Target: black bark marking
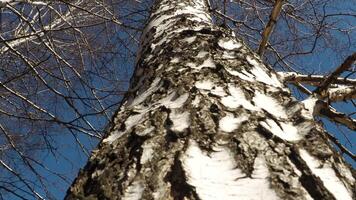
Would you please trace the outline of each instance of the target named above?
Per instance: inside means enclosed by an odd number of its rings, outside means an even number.
[[[169,88],[172,84],[170,80],[168,79],[163,79],[163,81],[162,88],[166,90],[170,89]]]
[[[198,92],[199,90],[194,86],[192,87],[191,88],[189,92],[192,94],[194,94]]]
[[[260,124],[258,124],[256,128],[256,131],[261,134],[268,140],[272,140],[279,143],[286,143],[286,141],[278,136],[276,135],[272,132],[264,127]],[[283,129],[280,124],[278,120],[275,119],[277,118],[271,117],[269,118],[276,122],[276,123],[282,131]],[[263,119],[259,119],[259,121],[265,121],[266,118],[261,118]],[[265,114],[268,115],[273,116],[271,115],[265,111]]]
[[[220,110],[218,106],[215,104],[213,104],[211,105],[209,110],[211,111],[209,112],[215,113],[219,113],[219,109]]]
[[[179,159],[179,153],[176,153],[173,165],[172,164],[171,169],[167,174],[164,179],[164,181],[169,182],[171,185],[171,194],[174,200],[184,200],[184,197],[187,197],[188,199],[192,199],[192,197],[196,200],[200,200],[199,196],[198,195],[195,190],[195,187],[187,183],[187,179],[185,173],[185,172],[182,166],[182,162]]]
[[[133,132],[128,138],[127,145],[127,149],[130,149],[129,155],[129,159],[133,160],[132,159],[134,156],[137,160],[136,170],[139,171],[140,171],[141,167],[140,161],[142,154],[143,149],[142,148],[143,143],[149,138],[146,136],[140,136]]]
[[[311,171],[305,162],[300,156],[297,152],[298,151],[295,147],[291,147],[291,152],[289,156],[290,160],[294,163],[298,170],[302,172],[302,174],[300,178],[299,179],[301,183],[305,190],[309,193],[312,198],[319,200],[335,200],[335,198],[325,187],[323,183],[320,179],[320,178],[315,176]]]
[[[273,138],[274,136],[274,134],[270,131],[261,125],[259,123],[256,129],[256,131],[266,138],[268,140]]]
[[[165,136],[165,140],[167,141],[166,147],[169,148],[169,144],[172,143],[173,143],[177,142],[179,137],[172,131],[168,130]]]

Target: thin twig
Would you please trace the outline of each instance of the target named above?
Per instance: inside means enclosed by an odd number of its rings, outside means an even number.
[[[325,131],[324,130],[325,135],[339,148],[341,152],[346,154],[351,157],[355,162],[356,160],[356,156],[350,151],[339,142],[338,139],[329,133]]]

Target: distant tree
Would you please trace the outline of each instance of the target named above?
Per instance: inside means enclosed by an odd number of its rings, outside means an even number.
[[[331,107],[331,103],[355,98],[355,79],[339,78],[340,75],[351,68],[356,59],[356,52],[350,56],[330,74],[323,77],[315,76],[305,76],[298,73],[277,73],[260,59],[267,51],[269,36],[283,5],[284,1],[276,1],[269,22],[262,34],[262,38],[256,54],[228,28],[226,13],[220,13],[224,18],[223,28],[212,23],[212,8],[207,0],[156,0],[153,6],[150,17],[143,32],[135,70],[130,86],[114,119],[113,125],[69,190],[66,199],[119,199],[123,200],[144,199],[208,200],[217,199],[352,199],[356,197],[354,172],[332,145],[332,139],[315,117],[324,116],[355,130],[355,121],[345,114],[339,113]],[[286,83],[294,83],[310,96],[303,101],[298,101],[292,97]],[[312,91],[303,86],[306,82],[317,87]],[[352,154],[340,146],[343,151]]]
[[[55,190],[63,191],[73,179],[73,173],[64,173],[53,169],[53,161],[61,165],[73,165],[74,170],[78,168],[78,159],[65,154],[74,154],[75,148],[84,156],[89,156],[92,148],[106,135],[99,148],[99,153],[93,155],[86,168],[101,169],[103,164],[97,165],[95,159],[100,155],[104,158],[116,159],[115,154],[105,154],[106,151],[130,151],[129,160],[124,157],[111,162],[137,163],[144,148],[150,153],[150,142],[162,141],[170,151],[180,152],[179,161],[186,151],[175,145],[196,137],[198,133],[209,133],[195,143],[202,149],[202,155],[216,149],[217,138],[230,132],[219,128],[223,120],[228,120],[239,129],[233,130],[233,141],[225,148],[244,162],[236,163],[231,160],[223,166],[233,165],[240,169],[233,172],[254,176],[253,164],[261,160],[257,155],[258,149],[253,150],[253,156],[248,153],[255,147],[245,147],[241,141],[240,129],[247,130],[248,125],[257,125],[258,131],[264,130],[266,139],[287,145],[281,149],[291,149],[292,153],[281,157],[291,159],[292,154],[301,155],[299,147],[303,146],[310,155],[323,159],[322,172],[336,166],[345,166],[335,152],[330,156],[330,146],[321,145],[320,150],[327,148],[325,156],[309,148],[314,137],[300,140],[298,148],[276,137],[269,139],[267,125],[271,125],[275,113],[255,103],[258,91],[284,107],[304,107],[300,104],[288,103],[291,99],[285,87],[279,86],[280,82],[288,84],[297,98],[316,105],[313,114],[317,129],[323,143],[330,143],[351,161],[356,159],[350,146],[355,136],[350,132],[355,130],[355,74],[354,65],[355,35],[355,6],[350,1],[308,0],[289,1],[275,0],[211,0],[209,6],[203,8],[206,15],[212,17],[214,29],[207,21],[207,32],[196,30],[178,37],[198,36],[189,46],[195,48],[204,47],[208,53],[197,58],[192,58],[187,55],[196,55],[197,49],[178,52],[176,47],[186,48],[187,43],[176,41],[155,45],[156,41],[151,38],[156,28],[147,27],[143,33],[145,23],[154,20],[154,16],[149,14],[151,5],[159,5],[159,0],[154,4],[149,0],[102,0],[94,1],[76,0],[72,1],[56,0],[0,0],[0,199],[54,199],[61,198]],[[241,111],[242,107],[229,109],[217,102],[223,93],[234,96],[230,89],[236,87],[241,89],[254,107],[260,107],[260,111],[252,112],[248,124],[234,121],[240,111],[245,117],[249,110]],[[97,188],[97,180],[110,175],[90,175],[91,170],[83,172],[73,187],[81,191],[81,180],[90,192],[97,195],[103,191]],[[187,91],[192,88],[182,109],[158,106],[162,104],[160,99],[176,90],[178,96]],[[282,93],[257,90],[269,87],[266,75],[250,85],[251,90],[244,87],[264,71],[273,79],[277,76],[276,88],[282,88]],[[182,117],[189,112],[190,127],[181,131],[174,128],[174,115]],[[190,58],[179,62],[182,69],[178,72],[175,64],[171,63],[172,69],[163,66],[156,74],[150,74],[161,64],[167,62],[171,57]],[[320,126],[323,119],[329,119],[337,125],[342,136],[336,132],[330,134]],[[283,132],[285,124],[293,126],[302,123],[296,120],[307,116],[301,113],[277,123]],[[152,138],[152,132],[143,137],[136,134],[151,124],[156,124],[159,129],[157,136],[166,138]],[[204,60],[213,62],[217,69],[210,71],[204,67],[199,73],[193,70],[191,64],[198,64]],[[126,134],[112,144],[116,147],[107,147],[107,140],[118,127]],[[217,43],[220,37],[244,47],[230,51]],[[197,118],[206,119],[208,128],[203,125],[192,135],[193,123]],[[182,20],[177,27],[189,22],[194,10],[188,15],[184,14],[166,21]],[[203,78],[211,77],[211,81],[218,89],[198,87]],[[140,116],[145,123],[127,128],[126,119],[132,120]],[[325,185],[313,195],[336,196],[332,191],[327,192],[329,185]],[[200,96],[204,106],[189,106],[194,96]],[[168,173],[165,182],[180,184],[181,179],[171,180],[175,174]],[[158,145],[152,150],[153,158],[146,163],[154,163],[158,158],[154,151],[163,147]],[[351,188],[344,174],[335,174],[345,182],[346,191]],[[128,80],[135,62],[137,56],[135,75],[129,85]],[[156,91],[143,92],[147,87],[152,89],[154,83],[161,88]],[[122,195],[127,188],[127,183],[122,179],[120,189]],[[122,142],[129,138],[127,149],[115,144]],[[263,64],[257,72],[253,70],[255,62],[250,59]],[[243,70],[245,80],[232,70]],[[122,102],[122,97],[128,85],[132,86]],[[126,104],[135,98],[137,105],[130,107]],[[123,105],[113,119],[111,117],[118,108],[119,104]],[[184,83],[188,70],[192,79]],[[170,33],[170,28],[165,26],[163,35]],[[155,51],[149,52],[149,45],[157,46]],[[202,40],[210,42],[215,45],[199,44]],[[320,184],[314,170],[313,180]],[[183,168],[177,175],[187,175]],[[183,184],[179,191],[190,189]],[[328,56],[327,64],[319,60]],[[140,188],[136,183],[128,190]],[[168,49],[170,53],[161,52],[157,49]],[[158,59],[143,60],[151,55]],[[228,53],[225,58],[219,57],[222,52]],[[197,26],[195,21],[185,27]],[[152,119],[150,123],[144,121],[148,116]],[[309,173],[302,170],[301,180],[306,177],[302,174]],[[246,47],[256,50],[258,56]],[[142,66],[150,67],[142,72]],[[94,178],[86,181],[85,176]],[[240,145],[245,151],[238,151]],[[270,170],[274,170],[267,161]],[[209,106],[210,111],[203,110]],[[345,146],[345,139],[349,141]]]

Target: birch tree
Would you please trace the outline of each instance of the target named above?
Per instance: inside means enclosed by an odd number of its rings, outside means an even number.
[[[331,199],[350,200],[355,198],[355,173],[334,148],[330,138],[316,117],[322,115],[344,124],[354,131],[355,120],[336,111],[330,106],[330,102],[355,98],[355,86],[353,80],[339,77],[342,73],[351,68],[356,58],[356,53],[349,56],[334,72],[323,78],[293,73],[277,73],[261,60],[261,55],[266,55],[265,51],[268,43],[268,30],[263,34],[266,38],[259,45],[258,55],[254,52],[228,28],[214,25],[212,21],[212,6],[205,0],[158,0],[154,3],[149,20],[143,32],[135,70],[127,93],[114,117],[113,125],[71,187],[68,191],[66,199],[120,199],[124,200],[143,199],[273,199]],[[295,83],[310,96],[301,102],[292,97],[286,83]],[[317,87],[313,92],[302,85],[309,83]]]

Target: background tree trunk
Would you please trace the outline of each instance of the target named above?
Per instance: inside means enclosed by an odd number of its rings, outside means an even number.
[[[142,199],[215,199],[331,199],[350,200],[355,198],[355,175],[330,144],[324,134],[323,129],[313,118],[315,101],[297,102],[275,72],[263,64],[257,56],[227,29],[214,26],[211,21],[206,0],[157,0],[148,23],[142,37],[142,44],[131,86],[115,118],[115,123],[77,178],[68,192],[66,199],[121,199],[125,200]]]

